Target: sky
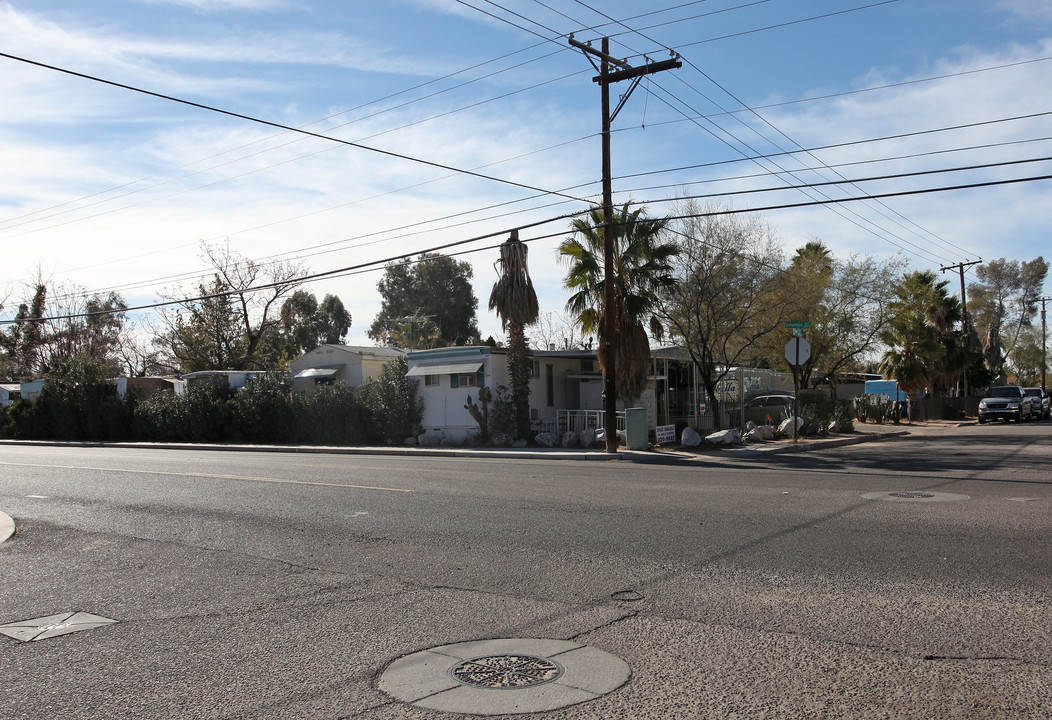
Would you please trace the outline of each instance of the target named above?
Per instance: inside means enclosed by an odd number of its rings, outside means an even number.
[[[501,337],[500,321],[487,307],[499,242],[520,226],[543,313],[562,313],[567,296],[557,246],[569,233],[567,214],[586,210],[601,194],[600,93],[591,63],[567,38],[594,43],[609,36],[612,55],[634,66],[679,55],[683,67],[643,78],[613,122],[614,202],[640,202],[651,217],[674,213],[676,197],[699,194],[701,204],[755,212],[777,235],[787,254],[817,237],[842,259],[857,253],[903,258],[911,269],[934,269],[979,260],[1049,258],[1052,181],[1034,179],[1051,173],[1052,113],[1052,0],[479,0],[92,0],[0,0],[0,54],[0,90],[0,296],[8,316],[37,276],[93,293],[119,292],[132,307],[191,290],[208,270],[201,243],[218,245],[259,262],[292,261],[314,274],[359,267],[358,271],[308,282],[315,295],[337,294],[354,317],[347,344],[373,345],[365,335],[381,305],[376,286],[387,259],[446,246],[472,265],[481,334]],[[832,205],[818,200],[893,195]],[[994,182],[1001,184],[936,192],[917,191]],[[613,85],[615,105],[632,83]]]

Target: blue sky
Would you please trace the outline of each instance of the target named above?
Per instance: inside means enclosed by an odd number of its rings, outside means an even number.
[[[635,65],[681,53],[684,67],[643,80],[614,124],[615,199],[646,202],[651,215],[668,214],[676,196],[1038,159],[1052,154],[1052,116],[1005,120],[1052,110],[1052,0],[706,0],[579,2],[575,0],[391,0],[381,3],[287,0],[0,0],[0,52],[414,158],[509,181],[483,179],[322,139],[302,136],[0,57],[0,235],[5,249],[0,294],[16,300],[36,274],[96,291],[119,290],[131,304],[155,301],[160,291],[189,285],[204,269],[199,244],[219,241],[252,258],[296,257],[316,273],[379,260],[582,210],[600,189],[599,93],[588,61],[561,37],[573,31],[584,42],[610,34],[613,54]],[[883,200],[762,212],[788,253],[817,236],[838,254],[901,255],[916,269],[1001,257],[1023,260],[1049,254],[1049,180]],[[555,249],[567,226],[565,220],[522,233],[531,242],[531,267],[544,312],[560,312],[566,297]],[[1049,161],[868,183],[865,192],[888,193],[1050,174]],[[348,342],[370,344],[364,334],[379,308],[378,271],[314,282],[311,290],[339,295],[355,317]],[[473,264],[482,333],[499,333],[499,321],[485,309],[497,253],[489,250],[463,256]],[[721,198],[734,209],[808,202],[800,190]],[[760,162],[740,162],[746,156],[854,143]],[[858,187],[824,188],[829,196],[859,195]],[[510,183],[571,196],[542,195]]]

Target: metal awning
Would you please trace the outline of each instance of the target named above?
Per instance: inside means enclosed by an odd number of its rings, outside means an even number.
[[[342,363],[338,365],[332,365],[309,368],[300,371],[294,376],[296,379],[309,378],[326,378],[335,376],[344,366]]]
[[[448,375],[474,373],[480,370],[483,365],[483,361],[472,361],[467,363],[451,364],[419,365],[410,369],[406,375],[410,377],[417,377],[429,375]]]

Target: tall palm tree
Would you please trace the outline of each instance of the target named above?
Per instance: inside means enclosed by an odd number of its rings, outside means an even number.
[[[537,321],[539,314],[538,300],[528,270],[528,247],[518,239],[518,231],[512,231],[511,237],[500,247],[498,279],[492,289],[488,308],[494,310],[502,320],[502,326],[508,333],[508,352],[509,371],[512,387],[512,400],[515,411],[517,434],[519,438],[527,438],[530,432],[529,399],[529,376],[530,372],[525,327]]]
[[[892,305],[893,319],[881,339],[891,347],[881,362],[880,371],[897,380],[900,386],[909,396],[912,420],[919,408],[917,397],[921,389],[949,383],[968,363],[969,357],[963,342],[954,329],[961,317],[960,303],[946,291],[948,281],[939,282],[933,271],[916,271],[905,276],[895,291],[897,298]]]
[[[632,209],[627,203],[615,210],[610,228],[614,235],[614,303],[616,336],[613,340],[617,394],[627,399],[638,397],[644,386],[649,360],[648,326],[655,338],[664,335],[656,314],[660,294],[675,285],[671,260],[679,252],[676,243],[660,241],[668,220],[647,218],[642,208]],[[561,242],[559,253],[569,267],[563,286],[573,292],[566,306],[586,334],[595,335],[599,340],[599,362],[605,373],[608,364],[605,355],[605,305],[603,209],[595,206],[587,218],[576,218],[571,225],[574,235]]]

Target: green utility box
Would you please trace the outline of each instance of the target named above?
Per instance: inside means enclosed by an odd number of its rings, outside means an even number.
[[[626,422],[626,444],[629,450],[648,450],[649,432],[648,414],[646,408],[631,408],[625,410]]]

